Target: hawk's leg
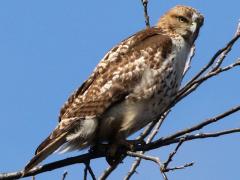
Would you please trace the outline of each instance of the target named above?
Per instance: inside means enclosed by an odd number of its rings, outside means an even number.
[[[139,145],[145,144],[144,140],[126,140],[124,136],[120,134],[119,135],[115,137],[113,141],[110,142],[110,146],[107,152],[106,158],[107,162],[111,165],[115,164],[115,163],[120,161],[124,155],[126,151],[135,151],[135,147]]]
[[[108,144],[107,144],[100,143],[96,144],[90,147],[89,152],[93,154],[98,154],[99,150],[103,150],[108,148]]]

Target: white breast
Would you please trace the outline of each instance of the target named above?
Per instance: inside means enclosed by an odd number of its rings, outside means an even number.
[[[178,77],[182,78],[182,75],[185,67],[186,61],[187,59],[191,48],[189,44],[188,45],[182,37],[175,37],[177,38],[172,38],[173,43],[175,47],[174,53],[175,59],[176,57],[175,64],[176,67],[177,69],[178,74],[179,72]]]

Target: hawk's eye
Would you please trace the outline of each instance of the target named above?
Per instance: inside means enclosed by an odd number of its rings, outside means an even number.
[[[179,22],[184,23],[188,23],[190,21],[188,19],[182,16],[178,16],[177,18]]]

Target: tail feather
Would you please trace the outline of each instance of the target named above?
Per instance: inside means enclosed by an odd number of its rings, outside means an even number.
[[[45,159],[51,154],[55,151],[62,145],[66,142],[66,138],[67,132],[65,132],[60,135],[52,139],[51,140],[50,136],[37,148],[36,153],[36,154],[25,167],[24,171],[25,173],[32,169],[33,168],[38,164]]]

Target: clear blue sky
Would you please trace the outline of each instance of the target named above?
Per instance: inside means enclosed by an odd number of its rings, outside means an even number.
[[[144,28],[143,11],[139,0],[99,1],[83,1],[43,0],[39,1],[25,0],[1,1],[0,2],[0,80],[1,84],[0,93],[0,112],[1,116],[0,137],[1,144],[0,153],[0,171],[14,171],[22,169],[27,161],[31,158],[37,145],[47,136],[56,125],[59,109],[72,91],[80,85],[88,76],[99,61],[112,46],[132,34]],[[193,6],[202,12],[205,17],[205,23],[197,43],[197,51],[194,59],[193,66],[186,79],[188,79],[193,75],[206,63],[216,50],[223,46],[232,36],[235,31],[237,22],[240,17],[240,2],[236,0],[221,1],[183,0],[150,0],[149,11],[152,25],[156,22],[161,14],[177,4],[183,4]],[[219,138],[185,143],[175,159],[173,165],[181,165],[188,162],[195,161],[194,167],[169,174],[169,179],[186,180],[200,179],[211,180],[239,179],[240,175],[239,168],[239,156],[240,148],[239,135],[231,135]],[[188,127],[240,103],[240,83],[239,68],[210,80],[197,91],[179,104],[174,109],[161,130],[160,135],[166,135],[183,128]],[[64,171],[69,170],[68,180],[82,179],[83,165],[75,165],[37,176],[37,180],[54,180],[60,179]],[[144,162],[133,179],[157,179],[160,175],[157,166],[150,162]],[[217,130],[240,126],[240,112],[222,121],[219,125],[213,125],[201,132],[212,132]],[[129,158],[109,179],[121,179],[126,173],[133,159]],[[104,159],[92,161],[94,171],[98,176],[107,165]],[[240,43],[238,42],[226,60],[226,64],[233,62],[240,55],[239,51]],[[169,147],[148,152],[164,159],[169,152]],[[72,153],[64,155],[53,155],[44,162],[49,162],[73,155]],[[77,151],[74,155],[84,153]]]

